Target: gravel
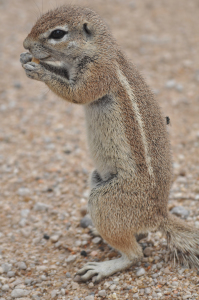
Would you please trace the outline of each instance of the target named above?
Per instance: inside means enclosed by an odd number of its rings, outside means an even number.
[[[0,300],[22,299],[27,300],[51,300],[51,294],[55,300],[83,300],[87,297],[99,299],[140,299],[144,300],[163,299],[186,299],[197,300],[199,291],[197,270],[173,265],[170,259],[164,235],[153,232],[139,242],[143,249],[144,254],[143,259],[127,270],[115,274],[97,284],[93,280],[83,283],[74,274],[88,262],[95,262],[113,260],[121,256],[100,237],[94,238],[90,233],[92,222],[87,211],[87,203],[90,192],[88,183],[89,177],[94,167],[87,148],[84,112],[81,106],[68,103],[59,99],[42,83],[27,79],[19,62],[19,55],[23,50],[23,40],[30,30],[38,15],[28,1],[2,0],[0,4],[1,10],[0,16],[3,26],[1,32],[1,44],[0,109],[0,221]],[[163,2],[154,0],[132,1],[107,1],[105,6],[102,0],[94,1],[88,0],[87,4],[97,10],[107,22],[117,40],[127,55],[138,67],[153,91],[162,111],[164,117],[169,116],[170,123],[167,127],[172,149],[173,169],[173,182],[169,197],[169,211],[184,219],[187,224],[195,224],[199,229],[199,123],[198,119],[199,111],[198,99],[199,91],[198,78],[199,54],[198,34],[199,22],[197,1],[167,1],[166,10]],[[50,9],[49,1],[43,0],[43,11]],[[74,0],[74,4],[78,4],[82,1]],[[17,291],[21,291],[22,295],[16,295]],[[131,34],[134,39],[127,39]]]

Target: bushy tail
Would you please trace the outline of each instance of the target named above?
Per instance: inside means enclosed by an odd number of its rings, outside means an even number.
[[[187,224],[182,220],[169,213],[167,219],[165,219],[161,226],[160,230],[167,236],[168,245],[171,251],[174,261],[174,263],[177,262],[189,267],[194,267],[199,269],[199,230]]]

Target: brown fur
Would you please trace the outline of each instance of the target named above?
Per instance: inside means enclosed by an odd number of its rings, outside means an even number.
[[[112,246],[119,250],[125,258],[118,262],[118,266],[110,271],[99,276],[98,280],[115,272],[128,267],[142,256],[141,248],[134,238],[136,234],[145,233],[151,230],[162,230],[167,236],[177,259],[178,255],[192,265],[199,267],[198,252],[199,238],[196,230],[170,215],[167,210],[167,205],[172,175],[170,153],[170,148],[165,121],[155,100],[150,90],[137,70],[127,59],[123,54],[112,37],[109,31],[98,15],[89,9],[70,6],[64,6],[48,12],[39,19],[24,42],[24,47],[29,50],[33,56],[40,60],[40,64],[29,63],[30,59],[25,53],[21,59],[28,77],[45,82],[51,90],[61,97],[68,101],[84,105],[87,124],[88,142],[96,169],[92,174],[91,183],[91,191],[89,199],[89,210],[94,223],[101,236]],[[49,41],[49,33],[57,28],[65,26],[69,29],[63,41]],[[87,273],[81,277],[86,280],[95,274],[102,272],[85,268],[80,274]],[[85,26],[89,30],[85,32]]]

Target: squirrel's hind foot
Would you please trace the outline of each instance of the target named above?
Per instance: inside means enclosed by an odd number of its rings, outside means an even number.
[[[122,255],[120,258],[108,261],[100,262],[92,262],[88,263],[82,268],[77,272],[77,275],[80,275],[82,281],[86,281],[90,279],[95,276],[96,276],[96,278],[94,282],[96,283],[100,282],[103,278],[110,276],[115,273],[129,268],[134,262],[134,260],[130,260],[126,255]]]

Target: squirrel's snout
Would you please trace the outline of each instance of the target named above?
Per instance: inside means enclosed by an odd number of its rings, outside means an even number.
[[[30,50],[30,45],[31,47],[30,40],[29,42],[28,38],[26,38],[23,43],[23,47],[28,50]]]

